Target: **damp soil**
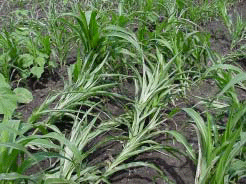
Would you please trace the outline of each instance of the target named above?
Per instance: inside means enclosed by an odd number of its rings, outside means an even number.
[[[146,161],[154,163],[172,180],[178,184],[190,184],[194,183],[195,173],[195,167],[192,161],[187,157],[180,155],[178,159],[161,152],[148,152],[131,159],[135,161]],[[55,93],[63,89],[64,85],[64,75],[66,75],[66,69],[62,68],[52,74],[48,72],[49,76],[46,73],[42,76],[40,81],[30,79],[26,85],[32,93],[34,98],[32,102],[28,104],[19,106],[18,111],[21,115],[22,122],[25,122],[34,110],[41,105],[50,94]],[[148,184],[152,183],[161,184],[169,183],[158,178],[158,173],[152,169],[144,167],[126,170],[117,173],[110,178],[110,179],[113,184]],[[202,27],[211,34],[211,48],[222,55],[227,55],[230,51],[230,39],[228,31],[221,20],[213,20]],[[175,107],[192,107],[199,103],[199,97],[204,97],[209,98],[214,96],[219,90],[212,79],[194,85],[191,90],[187,92],[187,97],[184,99],[178,99],[175,104]],[[181,112],[176,115],[163,126],[169,129],[174,129],[184,134],[188,141],[197,149],[197,140],[195,130],[191,125],[187,124],[188,118],[184,112]],[[101,161],[103,162],[109,160],[122,149],[122,144],[112,142],[103,147],[97,154],[92,155],[89,161],[92,163]],[[125,113],[121,105],[116,103],[108,103],[104,106],[111,114],[113,117]],[[157,141],[174,147],[181,150],[184,150],[183,146],[170,140],[163,135],[156,138]],[[246,21],[246,1],[242,1],[231,9],[232,15],[235,8],[243,18]],[[126,93],[130,96],[134,96],[134,85],[127,82],[123,84],[122,88],[127,89]],[[43,169],[48,168],[52,163],[45,159],[40,165]],[[242,101],[246,99],[246,93],[242,90],[238,90],[238,93]],[[245,71],[246,67],[246,60],[243,59],[237,62]],[[25,174],[32,174],[39,171],[39,167],[35,166]],[[75,59],[77,55],[70,55],[71,60]],[[204,107],[196,106],[202,112]],[[0,11],[0,16],[6,15]],[[0,0],[0,4],[6,1]],[[68,61],[68,63],[73,62],[73,61]],[[169,110],[171,107],[167,107]]]
[[[28,89],[32,92],[33,98],[33,100],[28,104],[20,104],[17,109],[18,114],[20,119],[24,122],[26,122],[31,115],[33,111],[39,107],[46,99],[49,95],[55,94],[63,90],[64,86],[64,76],[66,76],[66,72],[65,68],[61,68],[55,70],[51,72],[49,71],[45,71],[42,75],[40,79],[33,78],[31,77],[27,79],[25,83],[21,84],[17,84]],[[13,83],[12,86],[16,86],[16,83]]]

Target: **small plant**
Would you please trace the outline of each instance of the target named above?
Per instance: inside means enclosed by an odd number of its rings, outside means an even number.
[[[202,118],[201,115],[192,109],[186,108],[184,110],[194,121],[193,125],[197,131],[199,149],[197,163],[196,182],[197,184],[214,183],[224,183],[237,182],[240,178],[244,177],[246,171],[244,165],[245,163],[243,150],[245,149],[246,140],[245,139],[246,134],[245,131],[245,115],[246,111],[245,104],[239,102],[235,88],[235,84],[242,85],[246,78],[246,73],[239,68],[228,64],[217,64],[208,69],[205,74],[211,74],[217,83],[218,86],[221,90],[207,104],[209,108],[215,107],[220,109],[223,117],[227,117],[222,124],[217,122],[219,119],[214,112],[213,116],[210,112],[206,112],[206,118]],[[218,105],[219,103],[223,105]]]
[[[24,77],[28,77],[32,74],[39,79],[44,71],[45,66],[47,66],[49,61],[50,53],[51,55],[50,41],[50,37],[48,36],[43,36],[34,30],[29,30],[24,28],[20,28],[13,33],[13,38],[15,38],[15,42],[18,43],[18,46],[23,49],[24,53],[19,55],[17,60],[13,63],[26,72],[21,74],[24,74]]]
[[[197,163],[197,169],[195,181],[197,184],[214,183],[228,183],[239,179],[244,176],[245,171],[246,172],[244,165],[245,163],[243,157],[240,156],[243,155],[242,150],[245,149],[246,140],[245,138],[246,134],[242,128],[244,125],[243,117],[246,111],[244,103],[240,107],[236,106],[232,106],[228,120],[226,123],[225,128],[221,127],[221,128],[215,123],[211,115],[207,112],[207,119],[206,123],[198,113],[191,109],[184,109],[188,115],[192,117],[194,121],[194,126],[197,132],[199,144],[199,149]]]
[[[0,42],[2,46],[3,50],[1,51],[0,64],[2,72],[6,78],[10,80],[11,73],[13,69],[17,70],[23,78],[28,78],[31,74],[39,79],[44,71],[45,67],[53,65],[49,60],[51,52],[50,37],[46,35],[45,37],[40,33],[36,32],[35,30],[31,30],[27,28],[19,28],[14,31],[15,32],[9,33],[6,31],[1,33]]]
[[[79,48],[81,45],[82,52],[85,56],[92,52],[96,53],[100,53],[103,49],[103,43],[105,38],[101,35],[101,31],[99,31],[99,28],[97,20],[97,12],[95,11],[89,11],[85,12],[80,9],[79,12],[79,16],[76,15],[72,13],[67,13],[60,17],[60,20],[66,24],[75,34],[72,39],[79,43]],[[69,17],[74,18],[77,22],[77,24],[74,24],[69,21],[65,18],[63,17]]]
[[[31,102],[33,98],[31,92],[24,88],[16,88],[12,91],[10,86],[7,81],[6,81],[4,76],[0,73],[0,114],[3,114],[5,119],[9,119],[10,118],[17,107],[17,103],[27,103]]]
[[[232,50],[236,48],[244,39],[245,41],[246,33],[246,24],[243,20],[239,13],[235,12],[233,12],[237,15],[236,18],[236,22],[233,18],[231,14],[230,16],[227,9],[227,3],[223,1],[219,1],[218,4],[219,10],[225,25],[227,28],[229,32],[231,39],[231,45],[230,49]]]

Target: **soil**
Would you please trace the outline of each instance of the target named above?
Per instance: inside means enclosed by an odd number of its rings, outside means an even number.
[[[190,184],[194,183],[195,172],[195,167],[190,159],[180,155],[179,159],[171,157],[163,153],[157,152],[149,152],[132,159],[136,161],[150,161],[156,164],[169,177],[178,184]],[[32,102],[26,105],[19,105],[18,112],[22,114],[22,120],[25,122],[31,114],[34,109],[41,105],[48,95],[63,89],[64,83],[63,78],[60,76],[66,73],[66,69],[61,69],[57,71],[58,75],[46,77],[44,73],[42,77],[46,79],[45,82],[38,82],[36,83],[30,80],[28,87],[32,92],[34,99]],[[169,183],[157,178],[155,182],[152,179],[159,175],[152,169],[143,167],[141,168],[130,169],[123,172],[120,172],[110,178],[113,184],[148,184],[152,183],[161,184]],[[230,50],[230,38],[227,30],[221,20],[214,20],[203,27],[211,34],[211,48],[222,55],[226,55]],[[208,80],[196,85],[187,94],[188,98],[185,100],[180,100],[176,102],[176,107],[192,107],[200,101],[198,97],[213,97],[218,91],[218,89],[212,80]],[[197,141],[196,134],[193,127],[187,124],[188,119],[184,112],[180,112],[173,118],[172,122],[167,122],[169,129],[175,129],[183,133],[191,144],[197,149]],[[122,145],[112,143],[100,150],[100,155],[93,155],[91,162],[105,161],[122,149]],[[112,116],[118,116],[124,112],[120,104],[112,103],[105,104],[107,110],[108,109]],[[233,11],[235,8],[246,21],[246,1],[242,1],[230,10],[234,17]],[[165,136],[161,136],[156,139],[162,143],[171,145],[179,149],[184,150],[182,146],[169,140],[167,140]],[[125,83],[123,88],[128,89],[126,93],[130,96],[134,96],[134,86],[129,83]],[[237,90],[242,101],[246,99],[246,93],[242,90]],[[42,168],[47,168],[51,163],[47,161],[43,161],[41,165]],[[0,0],[0,16],[6,15],[1,7],[1,4],[7,1]],[[240,61],[239,63],[245,70],[245,61]],[[32,168],[31,172],[26,174],[34,173],[40,169]],[[204,107],[196,106],[202,112]],[[72,55],[68,58],[73,58],[76,56]]]
[[[23,104],[18,106],[17,112],[21,114],[21,121],[26,122],[34,110],[42,104],[49,95],[54,94],[62,90],[64,86],[64,76],[66,76],[66,72],[65,68],[61,69],[57,69],[57,71],[50,72],[48,71],[42,74],[41,78],[39,80],[31,78],[27,79],[27,83],[25,87],[31,91],[33,96],[33,101],[32,101],[28,104]]]

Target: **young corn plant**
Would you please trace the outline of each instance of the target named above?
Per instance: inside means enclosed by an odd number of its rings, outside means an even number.
[[[188,150],[191,150],[187,144],[179,139],[181,135],[174,131],[167,131],[158,129],[159,127],[165,120],[161,114],[161,108],[165,106],[170,97],[177,92],[177,86],[173,84],[174,77],[169,72],[174,60],[174,59],[167,62],[164,60],[162,55],[158,50],[156,58],[158,62],[154,65],[143,61],[142,67],[143,66],[141,75],[136,69],[136,81],[135,79],[136,95],[135,100],[132,105],[132,110],[116,119],[115,121],[127,127],[128,131],[124,134],[127,134],[119,138],[124,142],[123,148],[121,152],[111,159],[101,176],[96,183],[105,182],[110,184],[110,176],[122,170],[138,167],[149,167],[157,171],[164,180],[168,180],[159,168],[151,163],[139,161],[133,161],[129,163],[126,162],[129,158],[137,156],[142,153],[149,151],[161,150],[163,151],[170,152],[175,155],[176,150],[170,146],[162,145],[155,141],[154,137],[164,133],[170,134],[180,141],[186,146]]]
[[[231,39],[231,50],[232,50],[238,47],[238,45],[244,41],[246,37],[246,24],[240,15],[236,12],[233,12],[237,15],[235,21],[231,14],[230,16],[227,9],[227,3],[224,1],[219,1],[218,4],[219,10],[225,25],[227,28],[229,32]]]
[[[110,51],[111,60],[110,61],[111,65],[109,65],[110,69],[114,71],[114,73],[118,72],[123,73],[125,69],[126,70],[128,75],[128,71],[132,69],[130,68],[135,65],[141,65],[140,59],[141,60],[143,56],[143,50],[140,43],[139,42],[136,35],[133,33],[124,28],[119,27],[119,26],[110,25],[106,27],[105,28],[105,37],[107,38],[107,42],[108,48]]]
[[[219,183],[223,184],[238,180],[243,177],[246,171],[244,166],[245,162],[242,156],[242,150],[245,149],[246,139],[245,140],[246,132],[242,130],[244,123],[245,118],[243,118],[246,112],[245,104],[240,104],[241,106],[231,107],[229,117],[226,123],[225,128],[220,128],[213,120],[211,115],[207,112],[207,119],[205,123],[204,119],[197,112],[192,109],[184,109],[187,113],[194,121],[194,126],[197,132],[199,149],[197,163],[197,170],[196,174],[195,183],[199,184],[212,183]]]
[[[194,78],[200,75],[199,73],[191,71],[199,71],[201,72],[204,68],[206,61],[207,63],[208,50],[209,40],[209,36],[197,31],[188,32],[183,29],[182,25],[173,31],[173,26],[177,24],[176,22],[173,22],[172,25],[167,25],[166,27],[167,31],[158,38],[153,40],[162,48],[163,48],[162,52],[167,60],[168,59],[174,57],[175,59],[174,63],[177,70],[177,75],[180,75],[180,81],[183,86],[187,86],[190,78]]]
[[[234,85],[243,86],[243,83],[246,79],[246,73],[239,68],[228,64],[217,64],[208,69],[205,74],[211,73],[221,91],[209,102],[208,107],[215,107],[220,109],[223,113],[223,117],[227,117],[222,124],[217,122],[216,114],[211,115],[208,111],[206,114],[206,118],[204,118],[198,113],[192,109],[186,108],[184,110],[194,121],[193,125],[197,132],[199,148],[197,162],[197,169],[195,182],[199,184],[212,183],[222,183],[220,184],[237,182],[245,176],[245,157],[244,153],[246,141],[245,138],[246,134],[245,129],[245,117],[246,109],[245,103],[238,100],[237,94]],[[219,102],[224,105],[218,106]],[[217,103],[215,99],[219,99]]]
[[[212,21],[210,20],[214,18],[212,17],[216,17],[218,13],[217,14],[218,10],[216,4],[217,0],[211,0],[213,1],[205,0],[197,0],[199,1],[190,0],[186,1],[178,0],[176,2],[177,8],[179,12],[183,12],[185,18],[186,18],[198,24],[207,23],[205,22]]]
[[[151,40],[151,44],[157,45],[162,48],[162,52],[166,60],[175,56],[175,64],[178,74],[180,74],[181,82],[185,85],[190,78],[197,77],[197,75],[193,75],[197,72],[195,72],[191,75],[192,71],[202,71],[207,61],[208,53],[208,49],[210,45],[209,39],[210,39],[209,34],[204,33],[201,27],[195,23],[185,17],[185,12],[178,9],[180,1],[175,2],[171,1],[172,2],[167,1],[163,6],[163,9],[166,10],[166,16],[161,23],[156,25],[157,34],[155,38]]]
[[[43,180],[45,184],[62,183],[95,183],[99,179],[102,172],[100,168],[105,167],[106,163],[102,162],[103,163],[92,164],[88,161],[88,157],[89,157],[98,150],[98,148],[111,139],[105,137],[105,139],[98,142],[89,148],[85,148],[94,140],[100,135],[109,131],[115,129],[116,125],[111,122],[103,122],[97,126],[96,122],[98,118],[97,116],[92,119],[87,117],[93,109],[93,106],[84,114],[82,118],[79,118],[79,114],[75,117],[71,131],[67,139],[63,134],[59,133],[55,133],[56,138],[59,139],[59,143],[62,145],[63,149],[60,150],[59,154],[62,155],[57,162],[60,162],[54,168],[50,168],[46,173]]]
[[[38,149],[42,149],[47,151],[49,149],[59,149],[59,146],[55,145],[48,136],[45,138],[41,136],[27,136],[27,132],[30,132],[35,127],[31,124],[27,123],[23,123],[19,120],[13,120],[12,116],[17,107],[17,103],[29,103],[33,98],[31,93],[27,90],[23,88],[17,88],[12,91],[10,85],[6,81],[2,74],[0,74],[0,114],[4,116],[0,121],[0,183],[3,184],[21,183],[29,181],[33,183],[37,180],[40,175],[34,172],[32,176],[25,175],[25,171],[31,167],[36,164],[42,172],[42,169],[39,165],[39,161],[46,159],[53,156],[52,154],[48,155],[45,151],[34,154],[29,151],[30,147]]]
[[[68,70],[68,82],[65,86],[63,91],[54,95],[50,97],[35,111],[33,113],[29,118],[28,122],[32,123],[36,122],[44,114],[48,113],[49,117],[46,119],[46,123],[50,123],[55,122],[56,119],[63,116],[65,114],[69,115],[74,116],[74,113],[79,112],[78,107],[89,107],[93,106],[96,102],[91,99],[93,98],[99,100],[99,96],[103,95],[107,96],[112,97],[112,93],[106,91],[106,89],[115,85],[114,83],[109,84],[101,83],[103,77],[108,77],[101,73],[101,71],[107,61],[108,57],[106,56],[100,65],[96,65],[98,54],[95,55],[90,55],[84,60],[79,57],[76,64],[70,66]],[[50,109],[49,105],[55,102],[56,106]]]
[[[81,48],[82,49],[81,53],[85,54],[82,56],[86,56],[93,51],[95,53],[99,53],[103,55],[103,57],[105,53],[103,48],[104,36],[101,35],[101,30],[100,32],[97,20],[97,12],[95,11],[89,11],[85,12],[80,9],[79,11],[79,15],[78,15],[71,13],[66,13],[62,15],[63,16],[58,19],[60,20],[66,24],[74,33],[74,35],[71,39],[71,40],[75,40]],[[76,24],[72,23],[64,17],[72,18],[76,20]]]
[[[58,140],[54,134],[40,135],[34,135],[27,136],[26,134],[31,131],[35,128],[32,124],[22,123],[18,120],[8,120],[4,119],[0,124],[1,129],[0,144],[0,159],[1,157],[0,166],[0,183],[4,184],[29,183],[40,183],[43,173],[44,169],[40,165],[40,161],[56,157],[62,157],[58,154],[48,150],[61,150],[61,147],[53,142],[55,139],[56,143]],[[31,170],[33,166],[37,166],[40,172],[32,172],[30,176],[25,173],[28,169]],[[48,127],[50,130],[55,129],[57,132],[57,128],[49,126],[51,127]],[[39,152],[33,153],[34,150]]]
[[[239,104],[239,100],[237,95],[236,88],[237,87],[244,89],[244,85],[243,81],[245,81],[245,73],[238,67],[228,64],[215,64],[206,71],[205,74],[206,77],[215,79],[215,81],[217,85],[221,91],[218,95],[214,97],[210,103],[211,105],[218,98],[219,98],[228,102],[228,105],[233,104]],[[226,99],[224,98],[228,99],[230,100],[225,100]]]

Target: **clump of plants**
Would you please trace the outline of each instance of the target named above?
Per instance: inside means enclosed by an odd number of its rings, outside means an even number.
[[[243,48],[222,58],[210,49],[210,33],[204,32],[201,22],[211,21],[214,16],[221,16],[231,35],[231,52],[244,41],[245,26],[240,16],[234,24],[227,13],[227,1],[188,1],[160,0],[134,1],[88,1],[76,3],[71,1],[63,1],[59,4],[50,0],[42,0],[42,2],[30,2],[21,6],[31,5],[33,9],[39,10],[41,15],[33,16],[27,13],[21,18],[4,27],[0,34],[0,183],[90,183],[97,184],[114,182],[114,177],[122,172],[138,168],[152,169],[156,174],[150,179],[154,182],[161,181],[175,184],[176,178],[170,177],[164,169],[150,160],[138,159],[146,153],[159,153],[178,160],[182,156],[189,157],[195,168],[195,175],[193,179],[196,184],[217,183],[237,183],[246,176],[245,163],[245,103],[239,100],[237,88],[244,89],[246,74],[242,69],[226,62],[238,53],[243,57]],[[34,100],[31,93],[28,89],[13,85],[14,80],[26,81],[31,77],[38,81],[48,70],[65,68],[63,89],[49,94],[40,106],[36,108],[24,122],[15,115],[20,104],[27,104]],[[184,98],[195,83],[206,81],[208,78],[213,79],[218,89],[217,94],[210,98],[205,98],[196,105],[203,104],[201,112],[192,108],[187,103],[185,108],[179,108],[178,101]],[[180,124],[175,122],[175,116],[183,110],[192,120],[191,125],[195,129],[197,144],[192,146],[179,128]],[[121,112],[116,115],[111,114],[107,104],[118,105]],[[176,146],[167,141],[158,141],[165,136],[182,146]],[[73,62],[65,61],[73,49],[75,52]],[[133,95],[128,94],[125,83],[132,87]],[[181,124],[190,124],[188,118],[184,118]],[[43,160],[50,163],[42,166]],[[170,121],[178,128],[172,128]],[[212,12],[219,9],[221,13]]]

